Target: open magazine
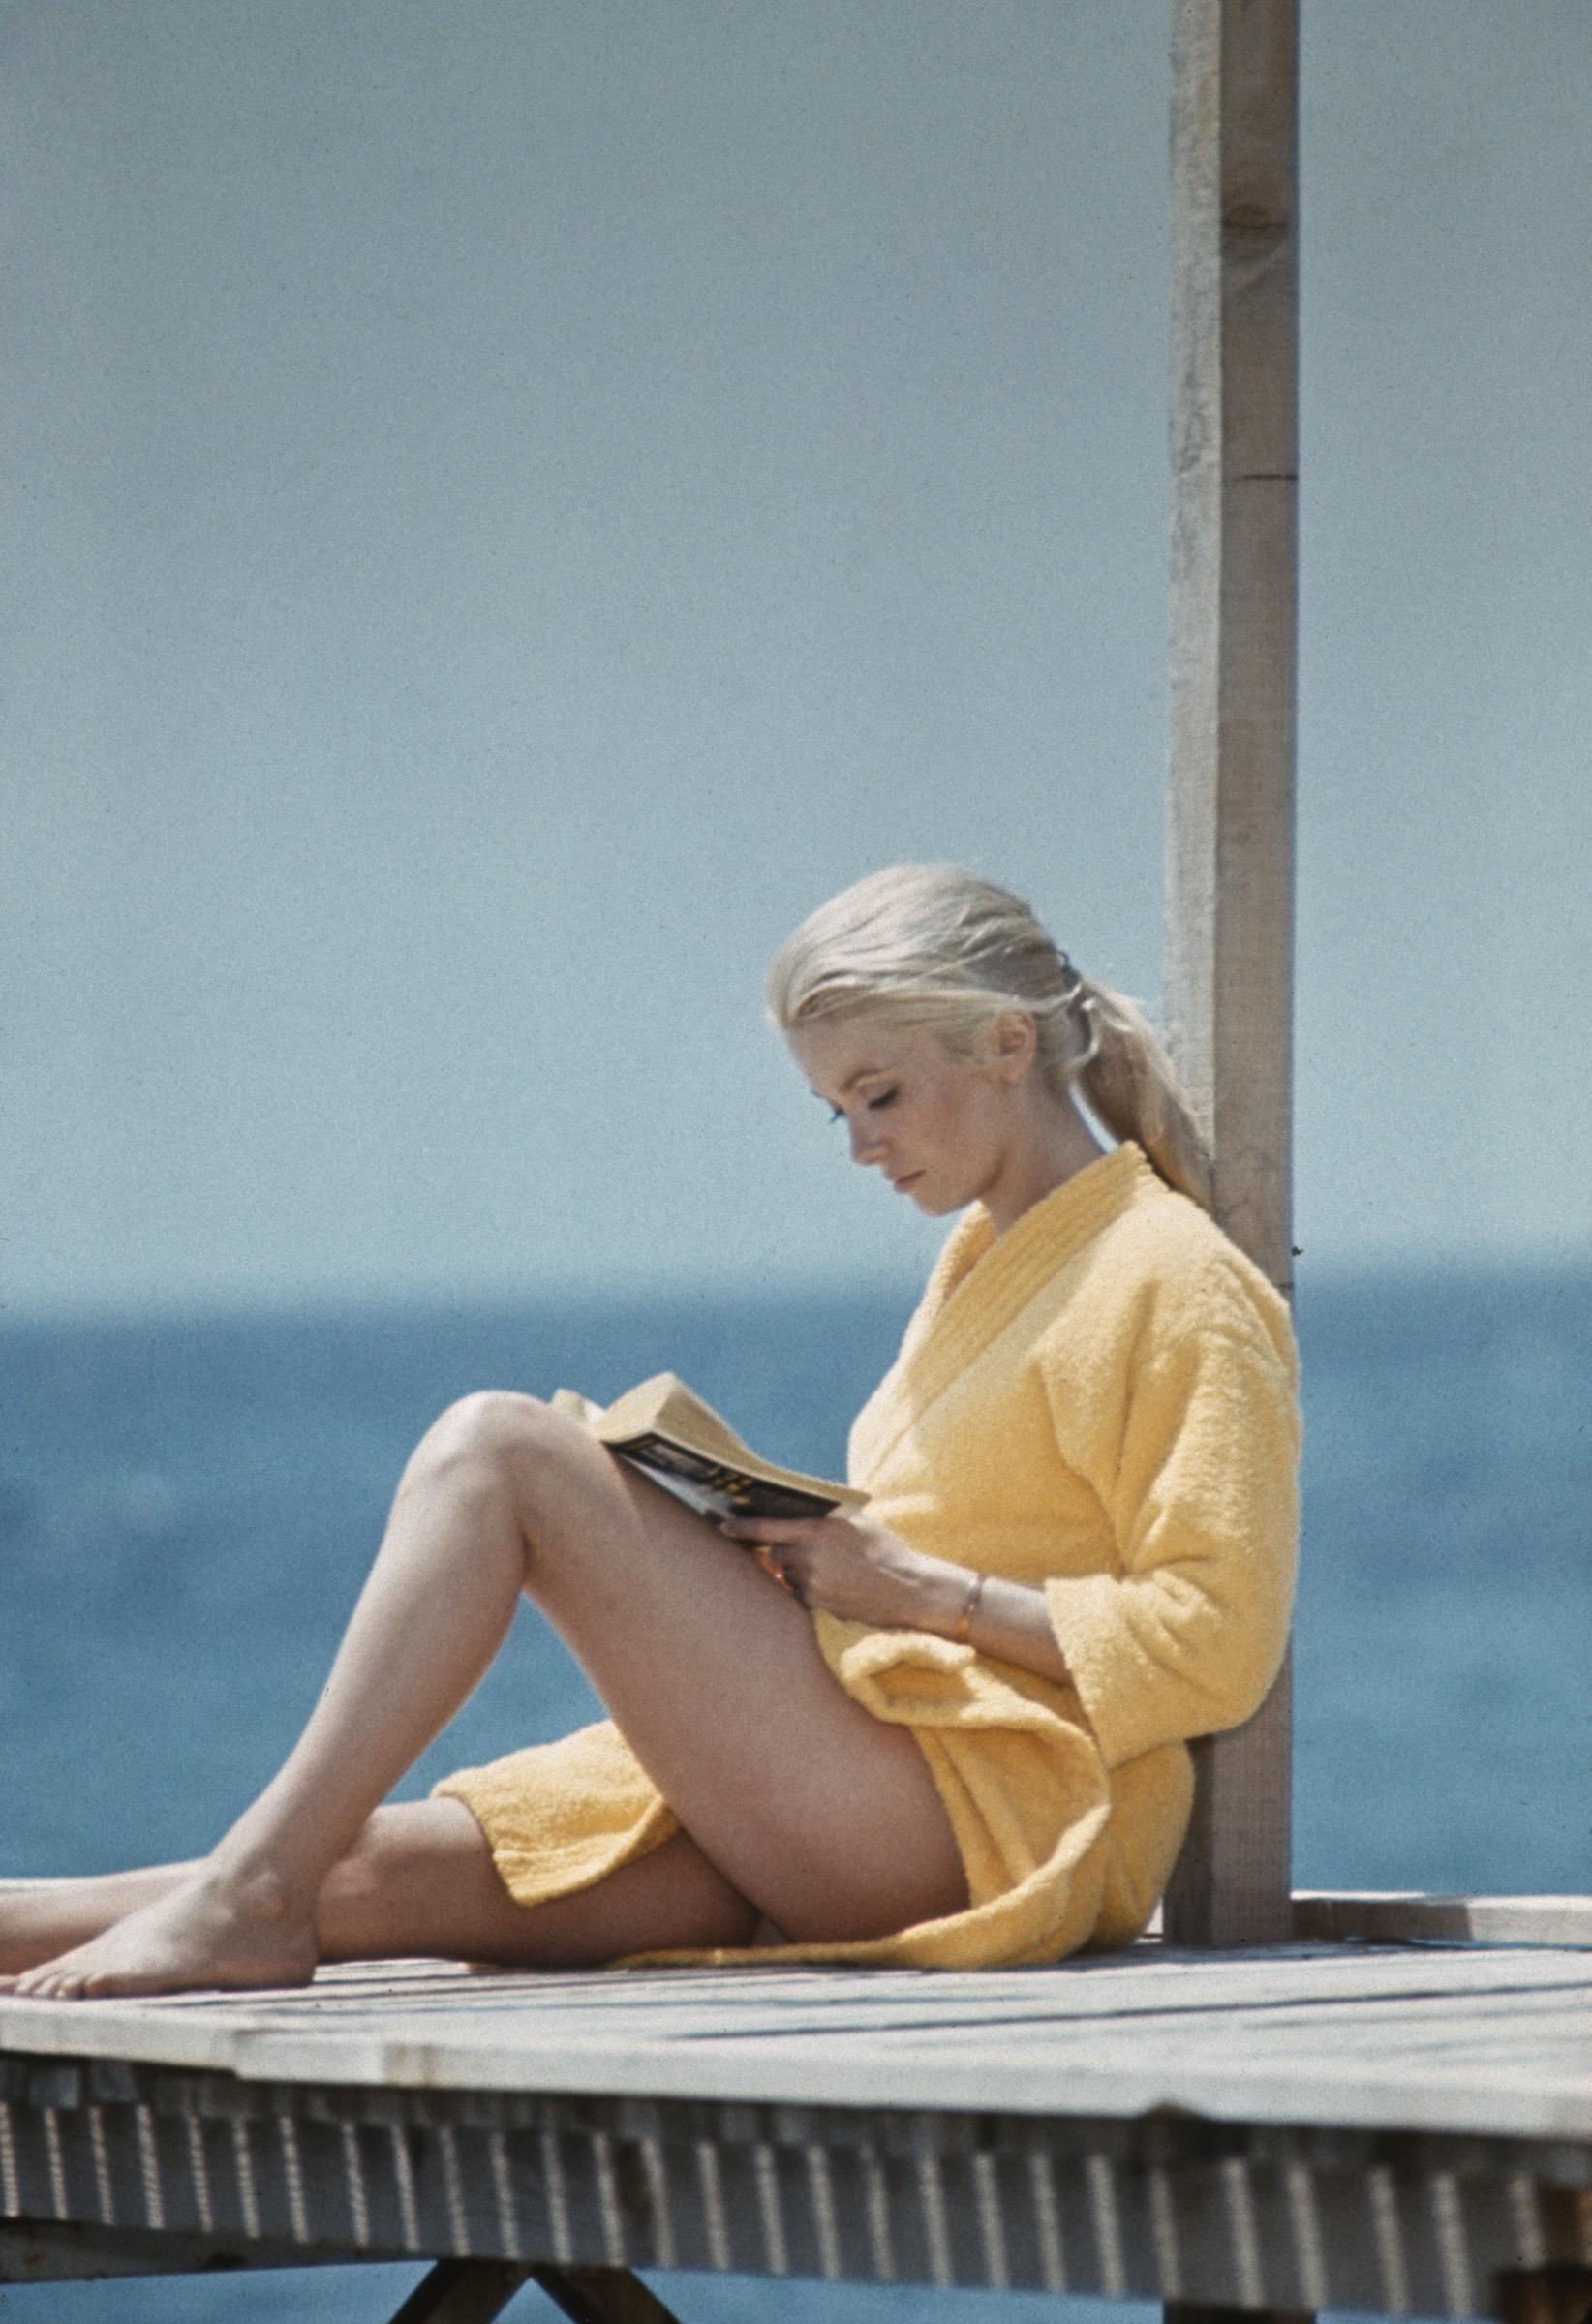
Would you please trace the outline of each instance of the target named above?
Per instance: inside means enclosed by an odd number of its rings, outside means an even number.
[[[672,1373],[661,1373],[639,1384],[605,1408],[570,1391],[559,1390],[553,1405],[580,1419],[604,1444],[697,1512],[714,1519],[734,1516],[805,1517],[862,1506],[868,1496],[853,1487],[770,1463],[751,1451],[717,1413]]]

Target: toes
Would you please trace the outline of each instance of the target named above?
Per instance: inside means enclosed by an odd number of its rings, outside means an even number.
[[[17,1998],[46,2000],[72,1997],[71,1988],[75,1981],[58,1970],[45,1966],[15,1979],[13,1989]]]
[[[18,1999],[76,2001],[112,1997],[124,1989],[114,1973],[86,1967],[73,1968],[45,1965],[20,1976],[0,1980],[0,1990],[9,1990]]]

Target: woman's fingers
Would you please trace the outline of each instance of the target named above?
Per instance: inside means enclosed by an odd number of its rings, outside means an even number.
[[[720,1520],[719,1530],[728,1537],[755,1544],[776,1544],[798,1540],[812,1520],[801,1518],[745,1517],[732,1516]]]
[[[762,1569],[805,1606],[867,1621],[911,1627],[922,1611],[908,1573],[916,1554],[885,1529],[851,1516],[810,1519],[737,1517],[723,1522],[722,1532],[748,1544]]]

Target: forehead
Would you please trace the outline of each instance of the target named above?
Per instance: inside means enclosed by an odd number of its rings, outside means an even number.
[[[943,1046],[928,1028],[894,1025],[885,1019],[858,1018],[818,1023],[794,1028],[789,1037],[793,1053],[812,1086],[826,1095],[842,1095],[850,1084],[874,1074],[888,1074],[948,1058]]]

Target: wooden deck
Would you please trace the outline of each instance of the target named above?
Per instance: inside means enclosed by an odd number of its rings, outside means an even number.
[[[1461,2317],[1493,2313],[1506,2271],[1592,2266],[1592,1953],[1571,1947],[1300,1944],[1233,1956],[1178,1952],[1149,1941],[1128,1954],[1025,1972],[474,1972],[429,1962],[328,1971],[305,1993],[87,2004],[0,2002],[0,2215],[18,2224],[0,2245],[0,2278],[126,2266],[416,2256],[1082,2291],[1258,2309],[1356,2309]]]

